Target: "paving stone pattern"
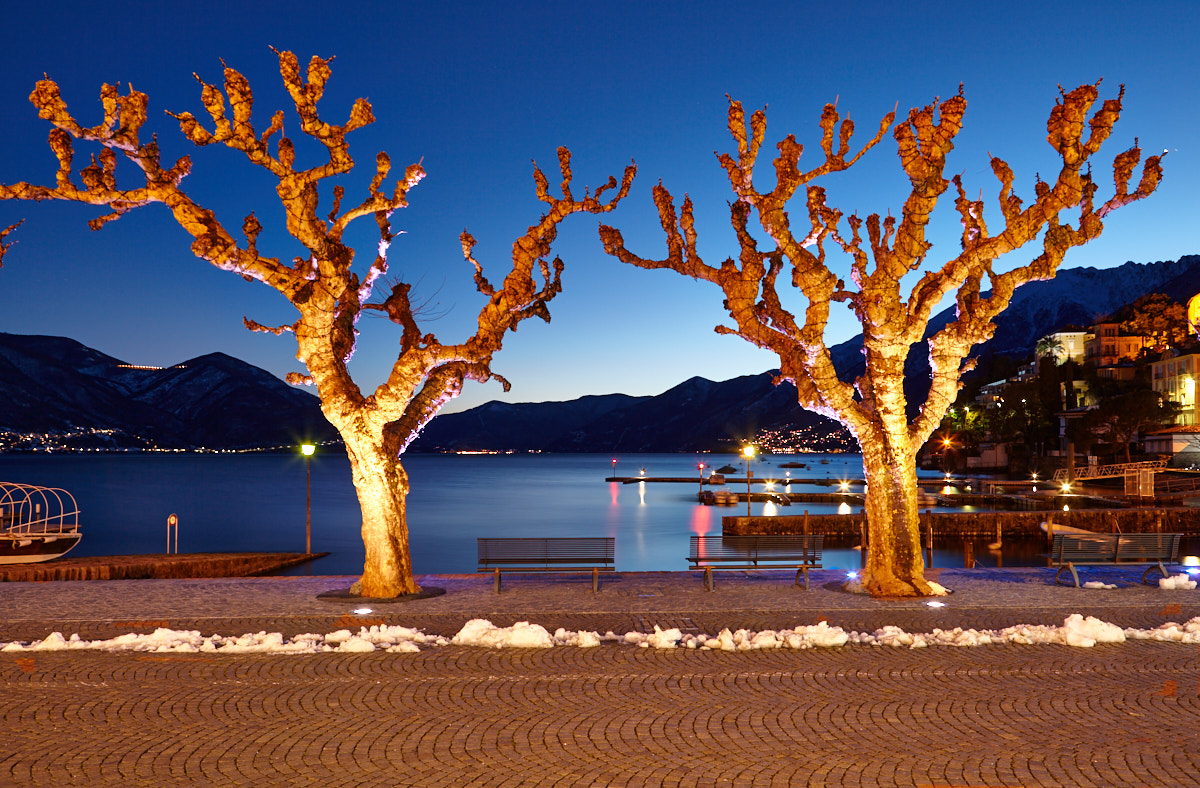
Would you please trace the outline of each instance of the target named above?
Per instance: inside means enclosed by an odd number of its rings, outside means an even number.
[[[610,644],[591,649],[492,650],[449,646],[408,654],[241,655],[72,652],[0,653],[0,785],[643,786],[1192,786],[1200,783],[1200,646],[1133,641],[1087,649],[1043,645],[909,649],[857,646],[820,650],[739,652],[663,651]],[[322,632],[365,621],[414,626],[451,636],[469,617],[613,631],[669,626],[715,634],[720,625],[775,628],[820,621],[866,631],[891,623],[915,632],[960,625],[993,628],[1015,623],[1055,623],[1076,611],[1126,626],[1147,627],[1200,615],[1200,594],[1137,586],[1138,572],[1095,571],[1087,577],[1123,585],[1112,592],[1053,587],[1049,571],[1036,570],[943,571],[938,580],[957,592],[937,611],[919,601],[873,600],[841,592],[834,573],[816,573],[812,592],[790,588],[790,573],[721,573],[715,593],[704,592],[698,574],[628,573],[607,579],[593,596],[589,578],[568,575],[515,577],[495,596],[488,576],[423,577],[422,584],[446,587],[444,597],[372,606],[372,614],[355,616],[356,602],[318,600],[317,593],[348,585],[349,578],[279,578],[2,584],[0,592],[0,642],[76,632],[91,638],[169,626],[231,635],[255,631]]]

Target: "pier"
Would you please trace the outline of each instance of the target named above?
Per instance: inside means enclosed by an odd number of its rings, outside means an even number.
[[[0,564],[0,582],[22,581],[224,578],[268,575],[328,555],[323,552],[310,554],[298,553],[213,553],[104,556],[61,558],[41,563]]]

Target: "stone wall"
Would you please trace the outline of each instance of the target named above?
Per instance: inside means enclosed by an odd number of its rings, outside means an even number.
[[[1033,534],[1042,532],[1041,523],[1050,520],[1055,524],[1102,532],[1137,532],[1200,533],[1200,508],[1178,508],[1020,512],[1003,511],[991,512],[945,513],[921,512],[920,517],[922,534],[932,525],[934,535],[990,535],[995,533],[998,525],[1004,534]],[[859,534],[866,516],[861,511],[847,515],[723,516],[722,525],[724,534]]]

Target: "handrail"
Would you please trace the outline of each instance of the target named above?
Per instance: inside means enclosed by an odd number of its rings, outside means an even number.
[[[1168,459],[1155,460],[1104,465],[1076,467],[1073,474],[1075,480],[1123,476],[1129,470],[1150,470],[1166,468]],[[1068,481],[1068,469],[1060,468],[1055,471],[1052,481],[1059,482]]]

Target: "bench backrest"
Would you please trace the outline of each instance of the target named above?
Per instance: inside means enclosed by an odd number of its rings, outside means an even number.
[[[1173,562],[1177,559],[1182,535],[1177,533],[1093,534],[1055,533],[1050,557],[1054,563],[1112,562]]]
[[[743,559],[748,561],[769,560],[815,562],[820,561],[824,535],[724,535],[702,536],[692,535],[691,540],[691,557],[710,560],[732,560]]]
[[[613,565],[615,553],[615,537],[551,537],[547,538],[477,538],[478,560],[480,567],[503,565],[551,565],[556,564]]]

